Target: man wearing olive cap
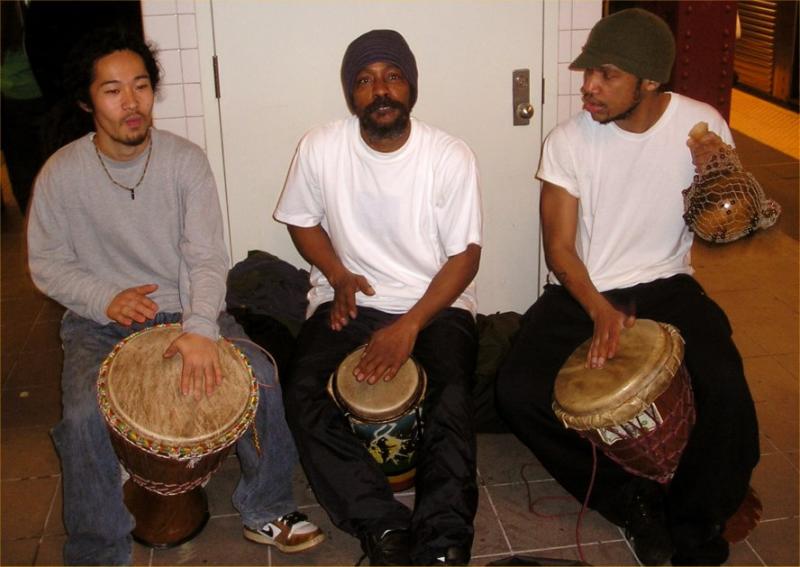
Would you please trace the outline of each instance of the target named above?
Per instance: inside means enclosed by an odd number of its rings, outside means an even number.
[[[338,527],[359,538],[371,564],[468,564],[477,502],[474,431],[469,388],[478,344],[475,326],[476,300],[474,283],[481,251],[481,211],[476,159],[464,142],[409,116],[417,97],[418,74],[414,55],[399,32],[375,29],[353,40],[345,53],[341,69],[342,88],[353,116],[312,130],[300,140],[274,218],[286,224],[297,249],[312,266],[308,317],[298,338],[295,358],[287,380],[283,384],[288,420],[299,449],[301,461],[318,499]],[[423,435],[417,450],[416,499],[413,513],[395,499],[383,472],[351,430],[347,419],[326,393],[326,382],[347,354],[366,343],[366,352],[348,379],[365,381],[378,391],[412,355],[427,372],[428,390],[422,405]]]
[[[732,145],[731,133],[722,117],[708,105],[660,88],[670,77],[675,51],[671,30],[659,17],[640,9],[627,9],[602,19],[592,30],[582,51],[569,68],[583,72],[583,111],[556,127],[545,141],[537,177],[543,182],[540,207],[546,261],[550,271],[544,292],[526,314],[514,345],[497,380],[497,404],[511,428],[567,490],[583,501],[594,469],[590,444],[560,422],[552,412],[553,386],[560,368],[578,345],[591,338],[586,364],[588,377],[616,354],[619,338],[641,317],[675,325],[685,341],[685,362],[692,380],[697,420],[674,476],[668,486],[634,476],[601,454],[589,505],[624,528],[643,564],[720,564],[728,558],[728,544],[722,536],[725,523],[742,502],[759,455],[756,415],[727,317],[691,276],[690,252],[693,236],[683,221],[682,190],[691,184],[695,170],[722,141]],[[698,142],[687,142],[689,130],[703,120],[712,131]]]

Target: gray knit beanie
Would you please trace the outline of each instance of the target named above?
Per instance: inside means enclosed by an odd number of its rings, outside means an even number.
[[[592,29],[580,55],[570,65],[570,70],[596,68],[605,64],[612,64],[639,78],[665,83],[669,81],[675,56],[675,42],[670,28],[659,16],[638,7],[620,11],[601,19]]]
[[[353,109],[352,95],[356,76],[365,66],[380,61],[388,62],[398,67],[403,73],[410,86],[410,108],[413,108],[417,98],[417,87],[418,73],[415,58],[403,36],[394,30],[372,30],[360,36],[351,42],[344,55],[341,70],[342,85],[349,107]]]

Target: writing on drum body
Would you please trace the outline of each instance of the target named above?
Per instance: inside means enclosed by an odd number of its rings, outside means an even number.
[[[655,403],[651,403],[649,407],[632,419],[624,423],[605,428],[598,428],[596,431],[603,441],[608,445],[612,445],[616,442],[623,439],[634,439],[642,435],[655,430],[663,423],[663,419]]]

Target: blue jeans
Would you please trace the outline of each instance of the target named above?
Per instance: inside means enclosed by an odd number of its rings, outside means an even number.
[[[64,564],[120,565],[131,564],[132,539],[130,533],[136,523],[123,503],[120,466],[111,444],[106,424],[97,405],[96,386],[100,364],[117,343],[134,332],[156,324],[181,322],[181,313],[159,313],[154,320],[128,327],[115,324],[101,325],[68,311],[62,320],[61,331],[64,353],[62,384],[63,418],[52,431],[52,437],[61,460],[64,498],[64,523],[68,535],[64,550]],[[261,385],[256,421],[262,452],[259,457],[253,444],[252,435],[246,434],[236,443],[242,474],[233,496],[233,503],[247,527],[258,527],[296,509],[292,494],[291,475],[297,460],[296,450],[285,420],[280,386],[273,367],[266,356],[252,345],[233,340],[251,362],[256,378]],[[230,315],[223,313],[218,319],[221,334],[230,339],[247,338],[242,329]]]

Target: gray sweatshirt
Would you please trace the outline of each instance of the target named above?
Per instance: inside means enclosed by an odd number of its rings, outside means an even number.
[[[152,128],[152,153],[146,174],[133,199],[130,193],[112,183],[98,161],[91,133],[61,148],[46,162],[36,180],[28,227],[29,264],[33,281],[41,291],[77,314],[103,324],[111,322],[106,313],[107,306],[119,292],[131,287],[154,283],[160,287],[148,297],[156,302],[161,312],[183,312],[183,330],[216,339],[218,335],[217,317],[224,304],[229,259],[224,242],[222,218],[214,179],[206,156],[198,146],[173,134]],[[143,171],[147,155],[146,151],[130,162],[117,162],[103,155],[104,162],[114,180],[128,187],[135,185]]]

